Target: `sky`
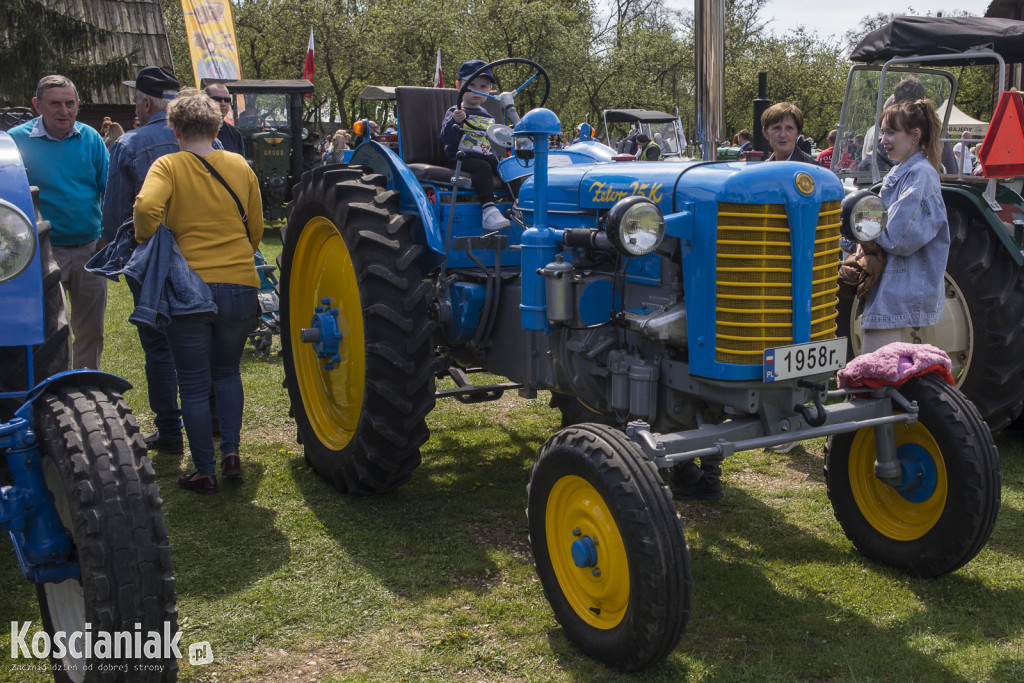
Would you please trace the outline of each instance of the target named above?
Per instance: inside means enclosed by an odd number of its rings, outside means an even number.
[[[992,0],[929,0],[905,3],[898,0],[858,0],[851,2],[836,2],[829,0],[771,0],[762,12],[762,19],[775,18],[767,28],[774,33],[780,34],[801,24],[822,36],[833,36],[841,40],[847,30],[858,27],[861,18],[883,12],[906,13],[908,7],[912,7],[917,14],[934,16],[938,11],[962,10],[977,16],[983,16]],[[688,0],[675,0],[674,5],[683,6]]]

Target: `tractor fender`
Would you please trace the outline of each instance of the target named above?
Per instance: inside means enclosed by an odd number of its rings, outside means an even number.
[[[1024,266],[1024,254],[1019,236],[1015,239],[1014,229],[1015,221],[1024,221],[1024,200],[1015,191],[1000,185],[995,196],[1001,210],[996,212],[983,197],[981,191],[973,187],[961,185],[943,184],[941,188],[944,202],[948,206],[952,198],[968,204],[976,210],[985,223],[1011,256],[1018,267]]]
[[[56,389],[66,386],[79,386],[87,384],[96,386],[102,389],[109,389],[122,393],[132,388],[132,384],[119,376],[93,369],[76,369],[58,373],[44,380],[35,386],[26,396],[22,405],[15,413],[17,417],[28,419],[31,423],[31,415],[30,411],[34,403],[43,395]]]
[[[439,265],[445,260],[444,239],[438,216],[419,181],[408,167],[391,149],[372,140],[359,146],[352,154],[349,164],[368,167],[374,172],[387,177],[388,189],[400,192],[399,210],[403,213],[416,215],[419,219],[412,232],[415,243],[426,247],[420,258],[423,272],[429,272]]]

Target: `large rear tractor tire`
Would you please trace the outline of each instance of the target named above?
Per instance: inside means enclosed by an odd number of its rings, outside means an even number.
[[[428,317],[429,284],[424,281],[418,257],[423,249],[412,238],[413,217],[398,212],[398,192],[386,190],[385,178],[354,166],[329,166],[305,174],[289,207],[289,222],[282,232],[280,295],[285,380],[300,440],[310,465],[343,493],[369,494],[390,491],[406,482],[420,462],[420,447],[430,436],[424,418],[434,405],[434,355],[431,335],[434,324]]]
[[[177,633],[177,614],[172,563],[161,499],[154,473],[130,410],[119,394],[89,386],[61,389],[40,399],[35,410],[42,471],[61,520],[72,536],[82,578],[36,585],[44,627],[50,635],[63,631],[66,637],[78,631],[95,644],[99,634],[142,631],[144,643],[151,631],[163,635]],[[148,659],[142,653],[131,659],[76,658],[70,648],[63,658],[51,660],[56,681],[176,681],[178,665],[176,657]]]
[[[825,452],[825,474],[828,492],[836,517],[847,536],[865,557],[916,576],[935,577],[950,573],[970,561],[985,545],[994,527],[1000,505],[1001,479],[998,456],[990,433],[975,407],[959,391],[931,374],[909,380],[900,389],[900,394],[917,403],[920,411],[917,423],[895,425],[897,454],[903,469],[903,482],[896,489],[877,478],[873,470],[876,452],[874,428],[829,437]]]
[[[656,468],[622,432],[595,423],[566,428],[551,437],[538,452],[528,487],[528,517],[531,543],[538,575],[556,617],[570,640],[589,656],[621,670],[635,671],[661,661],[675,648],[682,636],[690,613],[692,582],[683,525]]]
[[[1009,253],[974,210],[952,203],[947,206],[951,242],[945,277],[945,301],[943,318],[937,325],[920,329],[917,338],[904,340],[930,344],[945,351],[952,361],[952,373],[960,390],[974,403],[993,434],[1004,429],[1020,414],[1024,395],[1024,326],[1020,322],[1024,317],[1024,270],[1018,268]],[[851,353],[860,353],[862,336],[858,319],[853,316],[857,303],[840,301],[839,316],[850,324]]]

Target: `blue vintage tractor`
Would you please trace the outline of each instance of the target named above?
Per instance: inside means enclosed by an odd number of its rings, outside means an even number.
[[[692,579],[683,526],[659,471],[700,457],[723,458],[739,451],[827,435],[826,478],[836,517],[863,555],[915,575],[938,577],[974,558],[991,533],[1000,501],[1000,469],[992,438],[974,407],[951,386],[929,375],[866,394],[829,389],[829,380],[845,361],[846,339],[834,337],[843,186],[829,170],[807,164],[680,161],[645,163],[613,161],[614,151],[592,139],[549,152],[547,140],[562,131],[555,114],[539,105],[520,119],[512,102],[524,85],[488,101],[509,122],[487,131],[493,147],[509,151],[498,167],[511,228],[484,234],[475,193],[449,167],[437,137],[442,116],[466,91],[398,87],[399,153],[369,141],[354,151],[350,163],[314,169],[296,186],[283,235],[280,292],[284,368],[299,439],[313,468],[344,493],[369,494],[389,491],[408,481],[429,436],[425,418],[440,397],[483,402],[514,388],[530,399],[545,389],[563,414],[563,428],[540,448],[529,479],[527,513],[536,568],[557,620],[582,651],[619,669],[637,670],[663,659],[680,642],[690,610]],[[547,81],[545,70],[530,61],[512,58],[487,65],[499,70],[521,62],[536,72],[531,81]],[[470,378],[479,369],[509,381],[476,386]],[[435,376],[452,376],[456,388],[435,391]]]
[[[176,657],[134,651],[128,656],[112,656],[89,645],[116,634],[177,634],[173,570],[159,490],[133,415],[121,394],[131,386],[121,378],[95,370],[70,370],[70,336],[59,271],[51,253],[48,222],[40,219],[17,147],[7,134],[0,131],[0,348],[0,449],[7,467],[0,466],[0,528],[9,532],[24,577],[36,585],[43,626],[52,644],[50,655],[56,681],[175,680],[178,667]],[[11,656],[30,656],[16,647],[13,637]]]

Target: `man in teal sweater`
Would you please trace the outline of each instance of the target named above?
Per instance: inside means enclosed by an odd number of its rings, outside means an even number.
[[[64,76],[51,75],[40,79],[32,104],[40,116],[8,131],[22,154],[30,184],[39,186],[40,214],[51,223],[50,235],[54,256],[60,268],[61,280],[70,303],[74,368],[99,368],[103,342],[104,315],[106,302],[106,278],[85,272],[84,265],[98,248],[102,230],[101,204],[108,168],[108,151],[98,132],[90,126],[77,122],[79,99],[75,85]]]

